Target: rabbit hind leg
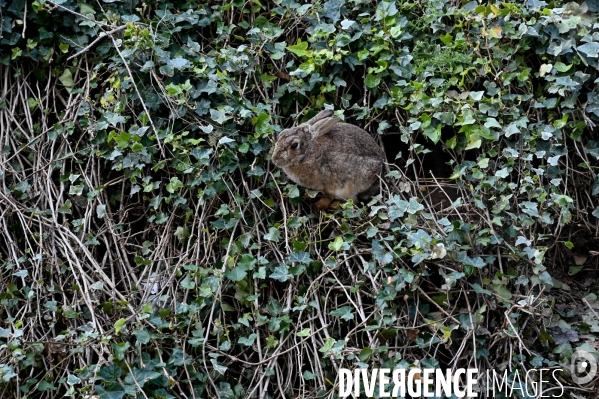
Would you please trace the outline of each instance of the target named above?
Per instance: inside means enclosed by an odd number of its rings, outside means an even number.
[[[321,211],[329,208],[329,207],[333,201],[334,197],[327,195],[325,195],[319,199],[315,204],[316,208]]]

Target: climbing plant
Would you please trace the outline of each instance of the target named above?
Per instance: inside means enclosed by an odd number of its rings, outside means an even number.
[[[223,397],[337,397],[339,368],[373,367],[505,370],[511,382],[528,369],[557,368],[563,386],[575,386],[569,371],[573,352],[579,348],[597,356],[594,344],[599,328],[597,292],[599,193],[599,88],[599,2],[464,2],[440,0],[392,1],[180,1],[0,1],[0,269],[0,369],[2,397],[176,398]],[[379,194],[368,204],[343,203],[337,208],[318,213],[311,204],[318,194],[296,185],[270,163],[271,148],[279,131],[307,119],[324,108],[332,108],[340,117],[369,131],[385,149],[388,161]],[[565,392],[577,398],[595,390],[593,382]],[[505,397],[526,397],[523,382]]]

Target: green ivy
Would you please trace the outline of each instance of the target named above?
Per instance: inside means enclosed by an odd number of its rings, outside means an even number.
[[[0,1],[0,73],[8,88],[0,97],[1,153],[0,304],[0,388],[15,398],[96,395],[102,398],[252,397],[335,396],[339,367],[478,367],[514,370],[562,367],[566,381],[573,351],[580,348],[597,355],[591,345],[598,331],[596,294],[577,287],[567,274],[588,278],[597,244],[599,147],[595,124],[599,123],[599,4],[593,0],[581,4],[537,1],[478,4],[442,0],[400,1],[331,0],[309,4],[292,1],[128,2]],[[309,205],[316,194],[293,184],[268,161],[277,132],[312,116],[326,106],[333,106],[345,120],[365,128],[386,145],[390,160],[381,195],[365,206],[346,202],[337,209],[317,214]],[[449,171],[444,175],[428,173],[441,159]],[[577,307],[564,293],[580,300]]]

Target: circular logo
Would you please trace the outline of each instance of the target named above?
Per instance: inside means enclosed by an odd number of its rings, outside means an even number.
[[[577,350],[572,355],[570,368],[572,381],[580,385],[586,384],[592,380],[597,373],[597,362],[593,355],[588,352],[581,350]]]

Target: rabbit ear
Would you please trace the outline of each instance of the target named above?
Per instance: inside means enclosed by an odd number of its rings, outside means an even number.
[[[334,112],[329,109],[327,109],[320,112],[312,118],[306,122],[305,123],[309,125],[312,125],[317,122],[325,118],[330,117],[332,116]]]
[[[331,129],[340,119],[337,117],[329,117],[322,119],[309,126],[310,131],[312,139],[313,140],[331,130]]]

